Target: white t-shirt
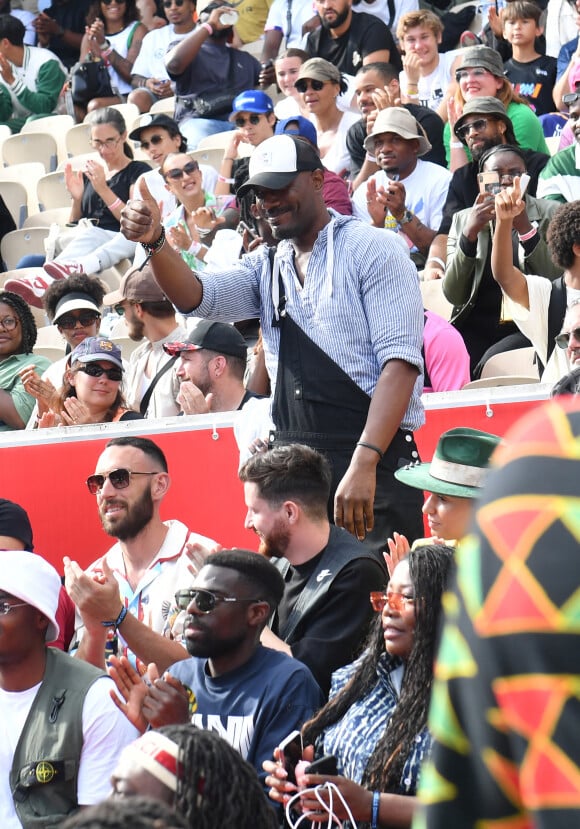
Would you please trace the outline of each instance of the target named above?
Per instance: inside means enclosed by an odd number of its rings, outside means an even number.
[[[548,330],[548,311],[551,293],[552,282],[547,278],[536,275],[524,275],[528,285],[529,301],[529,310],[511,301],[508,297],[504,295],[505,311],[516,323],[521,331],[531,342],[545,368],[541,381],[547,383],[554,383],[570,372],[571,368],[565,350],[555,346],[549,360],[546,365]],[[580,300],[580,290],[567,287],[566,292],[566,307],[570,308],[574,302]]]
[[[147,78],[170,80],[166,69],[164,60],[169,48],[183,40],[190,33],[175,34],[173,25],[168,25],[148,32],[143,39],[140,51],[132,67],[131,74]]]
[[[361,12],[371,14],[377,17],[389,26],[394,36],[395,36],[397,25],[400,18],[405,14],[411,12],[418,11],[419,7],[419,0],[394,0],[394,17],[392,23],[390,19],[389,0],[375,0],[369,3],[362,0],[358,5],[352,7],[353,12]]]
[[[437,110],[451,81],[451,68],[456,58],[461,52],[461,50],[454,50],[439,54],[439,62],[437,66],[430,74],[419,79],[418,87],[419,99],[418,103],[433,110]],[[407,77],[404,69],[399,76],[401,90],[402,94],[407,94]]]
[[[446,198],[451,176],[449,171],[436,164],[418,159],[415,169],[410,175],[401,181],[405,188],[406,194],[405,204],[408,209],[415,214],[426,227],[436,230],[440,227],[443,208]],[[366,222],[371,223],[371,218],[367,208],[367,187],[363,184],[355,192],[352,198],[354,215]],[[381,187],[387,189],[390,181],[384,171],[380,170],[368,179],[376,182],[377,190]],[[404,232],[399,231],[399,235],[404,238],[412,251],[416,250]]]
[[[116,686],[108,676],[94,682],[88,690],[83,707],[82,721],[83,729],[83,745],[80,760],[78,779],[78,805],[89,805],[100,802],[107,797],[111,789],[110,776],[122,749],[139,736],[137,731],[116,707],[110,698],[109,691]],[[0,826],[4,829],[23,829],[15,809],[9,783],[9,775],[19,738],[41,683],[21,692],[8,692],[0,689]]]
[[[277,29],[281,31],[286,41],[285,48],[294,47],[302,48],[303,41],[302,26],[315,15],[313,0],[274,0],[269,12],[264,29],[266,31]],[[289,8],[291,12],[290,27],[287,18]]]

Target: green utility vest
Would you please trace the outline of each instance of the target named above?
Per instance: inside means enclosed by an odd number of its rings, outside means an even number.
[[[77,781],[80,758],[83,744],[82,715],[84,700],[89,687],[105,672],[49,646],[45,675],[31,708],[15,751],[10,778],[10,784],[16,811],[24,829],[56,829],[64,819],[78,808]]]

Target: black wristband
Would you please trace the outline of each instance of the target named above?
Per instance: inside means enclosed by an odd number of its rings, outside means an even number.
[[[384,452],[380,448],[373,444],[363,441],[358,441],[356,445],[372,450],[378,454],[381,460],[382,460],[384,456]]]

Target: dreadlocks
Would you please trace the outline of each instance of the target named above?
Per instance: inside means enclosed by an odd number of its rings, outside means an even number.
[[[158,731],[179,745],[179,760],[181,771],[174,803],[175,810],[195,829],[212,829],[217,826],[234,826],[238,829],[277,829],[277,820],[254,768],[215,732],[198,729],[189,724],[160,727]]]
[[[398,704],[384,731],[377,741],[364,773],[361,784],[372,790],[384,792],[398,792],[404,765],[416,736],[426,726],[433,672],[436,638],[441,608],[441,598],[453,558],[453,549],[440,545],[426,545],[410,552],[408,558],[410,575],[415,595],[415,626],[413,646],[406,665]],[[371,629],[364,656],[356,672],[344,688],[321,709],[315,717],[304,725],[303,734],[305,742],[313,742],[329,726],[341,719],[353,703],[370,693],[377,683],[377,667],[384,650],[382,621],[379,614]]]
[[[0,302],[11,307],[18,317],[20,322],[22,333],[22,337],[20,349],[18,353],[31,354],[37,339],[37,328],[34,317],[28,304],[18,295],[9,291],[0,291]]]
[[[184,829],[187,825],[183,819],[177,816],[170,807],[161,801],[139,796],[108,800],[80,811],[60,824],[61,829]]]

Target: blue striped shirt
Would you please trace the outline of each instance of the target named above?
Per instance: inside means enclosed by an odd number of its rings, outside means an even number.
[[[287,299],[286,307],[290,316],[317,345],[347,373],[360,388],[371,396],[384,366],[389,360],[398,359],[422,369],[423,308],[416,268],[398,243],[381,229],[371,228],[355,218],[331,214],[332,221],[321,230],[313,247],[302,287],[293,266],[294,248],[289,240],[281,240],[276,255]],[[267,371],[274,387],[278,360],[280,330],[273,326],[279,282],[272,276],[266,247],[243,257],[235,268],[217,273],[206,270],[198,276],[203,286],[203,298],[194,315],[222,321],[261,317]],[[424,422],[421,396],[423,377],[419,375],[401,427],[410,430],[418,429]]]

